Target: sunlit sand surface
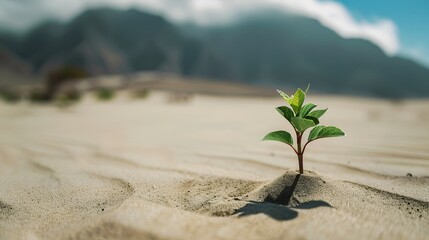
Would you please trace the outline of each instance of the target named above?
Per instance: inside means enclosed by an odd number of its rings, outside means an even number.
[[[14,105],[0,104],[0,239],[426,239],[429,234],[429,101],[410,101],[396,102],[359,98],[316,96],[308,99],[329,111],[321,119],[321,124],[338,126],[347,133],[347,137],[321,140],[308,146],[304,162],[306,173],[296,178],[297,160],[292,151],[280,143],[259,141],[267,132],[282,129],[290,130],[289,125],[273,108],[283,104],[282,98],[233,97],[196,95],[177,96],[166,92],[151,92],[147,99],[133,101],[125,91],[112,101],[99,103],[90,94],[76,105],[66,108],[25,103]]]

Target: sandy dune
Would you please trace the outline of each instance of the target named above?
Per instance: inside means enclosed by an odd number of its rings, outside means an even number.
[[[267,132],[289,127],[273,108],[284,103],[278,98],[211,97],[199,95],[182,102],[174,102],[167,92],[152,92],[147,100],[131,100],[125,92],[112,102],[104,103],[95,101],[90,95],[74,107],[63,109],[53,106],[40,106],[23,103],[16,105],[0,104],[0,239],[428,239],[429,233],[429,101],[409,101],[393,103],[388,101],[340,97],[317,97],[310,99],[330,109],[322,119],[322,124],[338,125],[349,135],[345,138],[322,140],[309,146],[304,166],[309,171],[298,177],[295,171],[297,164],[295,157],[287,147],[277,143],[259,141]]]

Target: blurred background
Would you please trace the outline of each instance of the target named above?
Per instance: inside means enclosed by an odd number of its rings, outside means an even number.
[[[429,32],[426,25],[429,21],[429,2],[425,0],[372,1],[368,0],[355,1],[287,0],[76,0],[72,1],[50,0],[0,0],[0,88],[3,98],[12,101],[27,97],[35,101],[50,101],[66,91],[66,98],[73,99],[79,92],[97,88],[155,88],[197,92],[225,91],[230,93],[255,94],[271,94],[273,88],[285,88],[306,87],[310,82],[312,90],[320,93],[367,96],[393,99],[429,97]],[[257,91],[245,91],[246,87],[261,89]],[[201,82],[209,82],[198,87]]]

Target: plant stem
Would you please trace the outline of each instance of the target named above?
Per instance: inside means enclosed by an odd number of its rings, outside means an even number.
[[[305,173],[303,171],[303,154],[299,154],[298,156],[299,166],[299,170],[300,174],[301,174]]]
[[[313,141],[314,140],[311,140],[307,142],[304,146],[302,151],[302,155],[304,153],[306,148],[309,143]]]
[[[304,173],[303,166],[303,153],[301,145],[302,135],[302,134],[297,131],[296,130],[297,142],[297,146],[298,150],[297,153],[299,164],[299,170],[300,174],[302,174]]]

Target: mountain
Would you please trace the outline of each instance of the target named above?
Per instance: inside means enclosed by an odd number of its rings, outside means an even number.
[[[20,85],[32,82],[39,82],[38,78],[32,75],[32,65],[22,59],[16,54],[5,47],[0,45],[0,89],[5,88],[12,86],[16,87]]]
[[[391,97],[406,97],[429,96],[428,92],[424,88],[429,89],[429,70],[410,60],[397,57],[386,56],[382,50],[370,42],[360,39],[343,39],[335,32],[323,26],[316,20],[299,16],[271,14],[255,16],[230,26],[210,29],[193,30],[193,34],[202,39],[205,45],[210,47],[216,53],[216,57],[228,67],[226,71],[222,73],[221,78],[232,79],[264,85],[268,82],[275,86],[305,86],[310,82],[313,89],[325,92]]]
[[[376,45],[361,39],[345,39],[313,19],[289,14],[257,14],[243,18],[231,24],[222,26],[186,28],[173,25],[160,16],[131,9],[126,11],[103,8],[87,10],[68,23],[63,24],[50,22],[41,25],[21,37],[0,35],[0,43],[28,62],[39,72],[45,73],[62,65],[73,65],[81,68],[93,75],[142,71],[161,71],[178,73],[188,76],[195,76],[275,87],[305,86],[310,82],[313,89],[323,92],[364,95],[395,98],[400,97],[429,97],[429,69],[407,59],[387,56]]]
[[[12,52],[8,49],[0,45],[0,69],[5,69],[14,72],[22,74],[27,74],[31,73],[32,69],[31,64],[23,60],[18,56],[14,53]]]
[[[122,73],[151,70],[179,72],[188,65],[192,65],[192,50],[194,42],[184,38],[177,28],[159,16],[134,10],[122,11],[104,8],[102,9],[88,10],[66,24],[61,24],[53,22],[48,22],[39,26],[28,33],[17,41],[4,41],[3,44],[13,50],[24,59],[32,63],[35,68],[43,73],[62,65],[72,65],[80,67],[93,75],[101,74]],[[0,37],[0,41],[6,37]]]

